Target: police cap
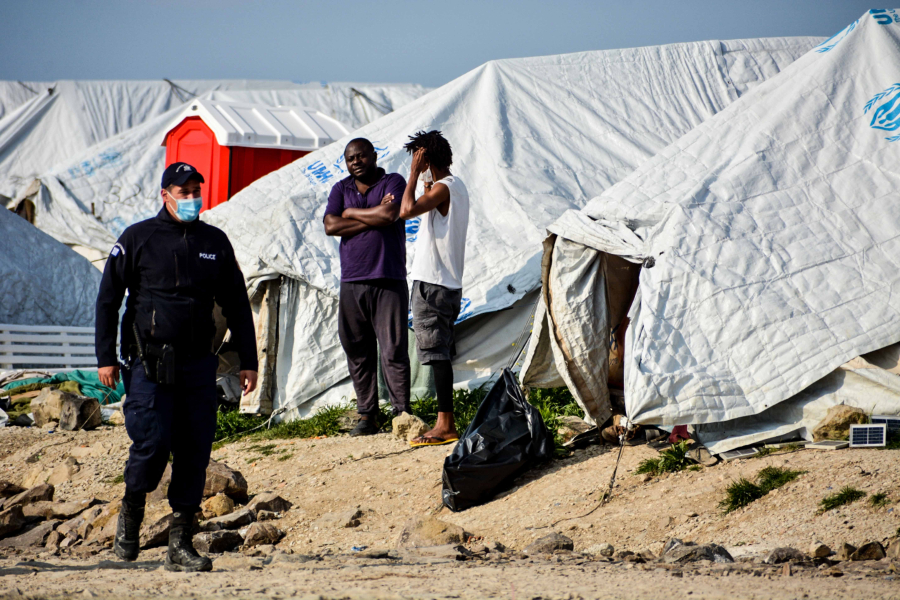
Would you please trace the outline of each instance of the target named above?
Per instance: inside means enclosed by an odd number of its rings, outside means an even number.
[[[161,187],[166,188],[172,185],[184,185],[189,179],[195,179],[202,183],[206,182],[203,177],[193,166],[183,162],[175,162],[166,168],[162,176]]]

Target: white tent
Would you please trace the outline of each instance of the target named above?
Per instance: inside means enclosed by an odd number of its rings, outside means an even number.
[[[373,140],[379,154],[379,164],[387,170],[408,174],[409,159],[402,146],[417,129],[440,129],[455,150],[452,170],[466,182],[472,200],[462,314],[455,368],[458,382],[484,377],[509,361],[514,349],[509,347],[526,323],[540,280],[539,251],[544,228],[567,210],[580,208],[591,198],[618,181],[659,150],[733,102],[748,89],[775,74],[819,41],[805,38],[703,42],[489,62],[352,134]],[[324,235],[322,219],[326,198],[333,184],[346,175],[341,156],[349,137],[265,177],[203,217],[226,231],[234,245],[246,276],[254,283],[286,275],[280,294],[275,408],[286,408],[292,417],[351,394],[345,359],[337,338],[338,242]],[[419,221],[407,222],[407,240],[413,241]]]
[[[55,84],[52,82],[43,82],[21,81],[0,80],[0,120],[10,112],[30,100],[40,95]]]
[[[10,211],[0,209],[0,310],[0,324],[27,325],[90,326],[94,324],[95,303],[101,275],[88,261],[69,248],[53,239]]]
[[[896,349],[868,355],[900,340],[900,240],[900,69],[900,11],[874,10],[668,147],[579,211],[569,211],[549,227],[544,256],[544,306],[537,317],[524,383],[561,377],[597,421],[609,414],[605,372],[611,314],[621,310],[623,286],[611,280],[614,255],[642,265],[625,341],[625,401],[628,418],[637,423],[698,425],[701,436],[716,452],[790,431],[805,434],[830,404],[846,401],[869,410],[900,412],[900,379],[884,370],[896,369]]]
[[[105,254],[127,225],[154,215],[159,209],[159,179],[165,164],[165,148],[161,146],[165,134],[188,106],[178,98],[166,105],[169,109],[128,130],[87,148],[41,171],[30,179],[26,188],[20,191],[17,202],[27,198],[35,204],[34,224],[64,243],[83,246]],[[203,93],[202,97],[210,100],[307,107],[317,110],[354,129],[426,93],[427,89],[415,84],[277,84],[271,89],[264,88],[267,82],[243,82],[243,89],[234,81],[231,88]],[[2,177],[2,153],[0,153],[0,177]]]

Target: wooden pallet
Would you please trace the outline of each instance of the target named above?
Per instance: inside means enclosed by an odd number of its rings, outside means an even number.
[[[97,364],[94,346],[94,327],[33,326],[0,324],[0,370],[29,369],[51,372],[56,372],[77,369],[97,369]]]

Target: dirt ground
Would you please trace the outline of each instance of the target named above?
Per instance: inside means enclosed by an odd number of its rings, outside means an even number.
[[[799,451],[743,460],[656,478],[632,474],[639,462],[657,454],[647,446],[625,447],[613,496],[607,505],[596,508],[611,475],[618,449],[594,446],[526,473],[515,487],[488,504],[455,514],[440,506],[440,473],[449,446],[405,451],[406,445],[386,434],[369,437],[232,443],[214,452],[213,457],[244,473],[252,494],[273,490],[295,504],[276,525],[288,534],[274,549],[219,557],[211,574],[171,574],[160,568],[165,549],[144,550],[138,563],[123,566],[107,549],[94,556],[0,553],[0,591],[7,597],[209,597],[438,598],[890,598],[900,600],[900,574],[890,560],[840,564],[842,568],[796,568],[788,575],[781,566],[762,565],[758,560],[775,547],[791,546],[805,552],[816,539],[835,548],[844,541],[855,545],[896,536],[900,522],[900,451],[869,450]],[[0,429],[0,478],[20,484],[36,472],[49,471],[73,455],[80,465],[72,480],[56,486],[57,501],[93,497],[110,501],[122,497],[123,483],[117,483],[127,456],[128,440],[123,427],[106,427],[90,432],[68,433],[9,427]],[[411,516],[432,514],[481,538],[478,543],[503,543],[509,550],[466,561],[414,552],[378,553],[393,547],[399,531]],[[582,552],[604,542],[620,550],[659,552],[670,537],[725,546],[738,562],[728,565],[697,563],[688,567],[603,561]],[[807,471],[797,480],[740,510],[725,516],[718,507],[728,483],[741,476],[750,478],[769,464]],[[893,502],[885,508],[872,508],[865,500],[819,515],[818,501],[845,485],[888,494]],[[554,530],[573,539],[576,552],[566,556],[527,558],[516,551]],[[360,526],[338,529],[313,525],[323,514],[357,508],[361,510]]]

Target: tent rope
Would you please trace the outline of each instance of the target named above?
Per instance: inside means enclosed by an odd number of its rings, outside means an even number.
[[[163,81],[164,81],[170,85],[172,93],[183,103],[184,103],[197,96],[198,95],[178,85],[169,79],[163,77]]]
[[[389,106],[378,102],[374,100],[366,94],[351,86],[350,90],[357,96],[365,100],[373,106],[378,109],[384,114],[390,113],[393,109]]]
[[[39,93],[21,81],[17,81],[17,83],[27,90],[36,95]]]
[[[533,327],[533,323],[537,305],[540,299],[540,295],[538,295],[531,308],[530,314],[524,325],[520,334],[513,345],[515,352],[512,356],[507,366],[508,369],[511,369],[519,359],[524,349],[527,337],[529,337]]]

